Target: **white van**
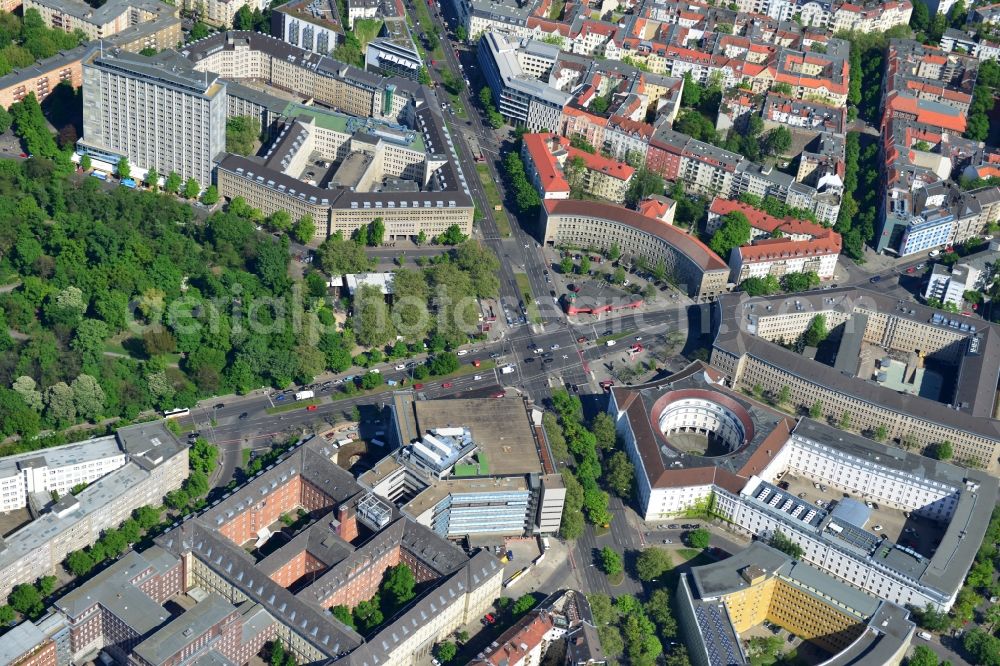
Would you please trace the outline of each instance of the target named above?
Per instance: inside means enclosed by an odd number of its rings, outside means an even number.
[[[917,634],[919,638],[920,638],[928,641],[932,639],[932,636],[929,632],[925,631],[921,631]]]
[[[616,345],[616,341],[614,340],[609,340],[606,342],[606,346],[608,347],[612,347]]]

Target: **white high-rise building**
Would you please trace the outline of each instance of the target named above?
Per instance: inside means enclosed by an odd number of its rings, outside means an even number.
[[[83,118],[84,134],[80,147],[105,160],[115,164],[122,155],[134,166],[144,171],[154,167],[161,176],[175,171],[185,180],[192,178],[204,187],[210,184],[214,161],[225,149],[225,130],[227,110],[226,83],[215,74],[195,71],[189,62],[174,51],[165,51],[152,57],[117,51],[97,51],[83,66]]]

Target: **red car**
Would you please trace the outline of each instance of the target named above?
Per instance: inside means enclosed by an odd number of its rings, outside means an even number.
[[[506,392],[499,392],[492,395],[493,398],[504,398],[506,394],[504,393]]]
[[[477,359],[472,361],[472,365],[477,368],[481,366],[481,361]]]
[[[421,383],[417,383],[413,385],[416,390],[420,390],[424,388],[424,385]]]
[[[446,382],[442,384],[442,388],[448,389],[453,387],[453,383],[451,382]]]
[[[306,411],[315,411],[317,410],[317,406],[315,405],[308,405],[306,409],[308,410]]]
[[[496,619],[494,615],[490,613],[489,613],[484,616],[484,620],[489,624],[492,624],[496,622]]]
[[[587,340],[586,336],[582,336],[577,339],[578,344],[579,343],[583,343],[587,342]]]

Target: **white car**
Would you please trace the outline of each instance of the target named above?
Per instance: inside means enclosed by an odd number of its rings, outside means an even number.
[[[553,351],[560,349],[560,345],[558,344],[553,344],[550,349]]]
[[[380,370],[377,368],[373,368],[369,370],[370,375],[371,374],[380,374]]]
[[[405,364],[399,364],[395,366],[395,370],[400,371],[407,369]]]
[[[467,350],[463,350],[465,349],[457,351],[457,356],[464,356],[468,354],[470,352]]]
[[[534,351],[535,354],[540,354],[544,352],[545,351],[541,348],[535,348]]]
[[[609,340],[606,342],[606,346],[611,347],[615,346],[616,345],[616,341],[614,340]]]
[[[473,379],[475,380],[473,381],[478,381],[482,380],[482,376],[480,375],[475,375]]]
[[[883,526],[881,525],[874,525],[872,528],[873,531],[878,532],[882,531],[883,530]]]

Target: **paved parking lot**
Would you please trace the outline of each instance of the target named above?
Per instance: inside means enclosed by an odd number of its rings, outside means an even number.
[[[929,520],[913,516],[907,517],[903,511],[874,502],[877,509],[872,510],[870,519],[864,528],[878,534],[883,534],[890,540],[913,548],[928,557],[932,555],[946,527]],[[813,481],[803,476],[787,474],[780,480],[789,484],[788,492],[798,495],[812,504],[818,499],[828,505],[831,501],[844,499],[844,489],[826,483],[826,493],[816,488]],[[869,498],[850,493],[850,498],[864,502]]]

